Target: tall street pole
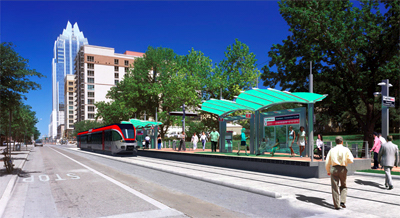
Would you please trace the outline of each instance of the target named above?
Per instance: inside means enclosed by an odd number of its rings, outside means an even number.
[[[381,125],[382,132],[382,136],[386,139],[389,134],[389,107],[382,105],[382,127]],[[386,79],[381,81],[386,84],[382,85],[381,86],[381,92],[382,98],[388,96],[389,96],[389,81],[390,80]]]
[[[309,132],[308,139],[308,145],[309,149],[308,153],[311,158],[311,161],[313,161],[313,151],[314,147],[313,140],[314,135],[313,137],[314,113],[314,105],[313,103],[309,103],[308,106],[308,128]],[[312,93],[313,93],[313,82],[312,65],[312,61],[310,61],[310,66],[309,85],[309,92]]]

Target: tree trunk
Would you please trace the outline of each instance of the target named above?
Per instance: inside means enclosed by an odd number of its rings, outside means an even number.
[[[374,138],[372,137],[374,130],[377,118],[377,117],[374,116],[374,111],[373,104],[367,104],[367,112],[365,125],[363,129],[364,134],[363,143],[362,157],[367,157],[367,155],[366,155],[372,147]],[[368,142],[368,150],[366,150],[366,142]]]

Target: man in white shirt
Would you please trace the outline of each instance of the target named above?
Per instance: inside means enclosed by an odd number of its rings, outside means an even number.
[[[332,148],[329,152],[326,159],[326,164],[325,162],[327,172],[331,177],[332,195],[333,199],[334,207],[338,210],[342,208],[346,208],[345,203],[346,203],[347,191],[346,181],[347,177],[347,165],[353,163],[354,159],[353,155],[348,148],[343,146],[343,139],[341,136],[337,136],[335,140],[336,144],[336,147]],[[340,182],[340,193],[339,190],[339,180]]]

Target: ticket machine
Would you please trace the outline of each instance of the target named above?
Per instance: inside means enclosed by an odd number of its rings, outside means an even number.
[[[225,137],[225,145],[224,152],[230,153],[232,152],[233,138],[233,131],[227,131]]]

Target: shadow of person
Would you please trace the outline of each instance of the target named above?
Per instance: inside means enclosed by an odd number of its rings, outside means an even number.
[[[334,209],[334,205],[326,202],[326,200],[322,198],[312,197],[307,196],[299,194],[296,194],[296,199],[304,202],[311,203],[321,206],[331,209]]]
[[[376,187],[382,189],[386,189],[380,185],[382,184],[380,184],[375,182],[362,180],[358,179],[357,178],[354,182],[357,184],[362,185],[364,185]]]

